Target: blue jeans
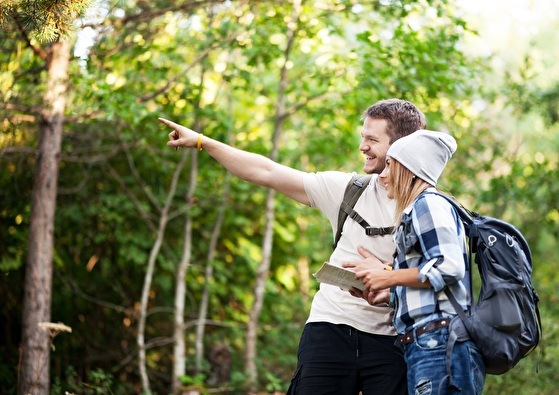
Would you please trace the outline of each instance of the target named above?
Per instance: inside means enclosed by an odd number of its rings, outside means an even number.
[[[307,323],[304,328],[299,345],[298,356],[298,365],[287,394],[292,395],[359,395],[406,395],[406,367],[401,350],[394,346],[395,336],[374,335],[360,331],[346,325],[338,325],[327,323]]]
[[[408,368],[408,395],[428,395],[433,394],[442,395],[459,393],[466,395],[475,395],[482,394],[485,381],[485,369],[482,357],[476,345],[470,340],[463,342],[456,342],[451,355],[451,369],[452,383],[456,388],[450,388],[446,368],[446,348],[449,331],[447,327],[424,333],[412,343],[404,347],[404,355]]]

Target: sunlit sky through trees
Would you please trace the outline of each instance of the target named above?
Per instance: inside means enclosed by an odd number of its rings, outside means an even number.
[[[468,21],[479,33],[479,37],[471,39],[468,43],[470,50],[477,54],[484,55],[494,55],[493,64],[497,69],[501,69],[521,61],[527,53],[533,48],[534,40],[540,35],[544,34],[548,31],[557,31],[557,25],[559,21],[559,2],[555,0],[461,0],[457,2],[464,11]],[[533,57],[538,55],[532,53]]]
[[[472,38],[469,42],[472,51],[482,55],[499,53],[500,62],[517,62],[529,47],[532,39],[554,23],[559,23],[559,1],[554,0],[458,0],[457,4],[466,13],[468,22],[481,34],[476,39]],[[81,34],[76,50],[77,56],[83,56],[87,50],[87,46],[92,45],[92,29],[85,29]],[[92,18],[104,17],[104,12],[101,1],[96,1],[89,15]]]

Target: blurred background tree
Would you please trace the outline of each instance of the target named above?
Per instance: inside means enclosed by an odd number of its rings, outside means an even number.
[[[360,171],[363,161],[357,150],[361,112],[380,98],[398,97],[414,101],[426,114],[429,128],[452,131],[461,145],[440,184],[472,209],[511,221],[525,233],[533,249],[535,284],[542,300],[545,353],[531,356],[505,376],[489,376],[486,393],[552,394],[555,390],[557,341],[555,294],[557,279],[558,198],[557,74],[552,43],[557,35],[557,5],[547,4],[546,18],[527,22],[526,40],[513,39],[515,51],[497,41],[478,14],[470,16],[462,3],[433,1],[373,2],[343,1],[301,2],[299,13],[293,14],[298,2],[194,1],[106,1],[96,1],[74,25],[68,71],[52,253],[53,268],[51,321],[67,324],[73,332],[56,337],[50,359],[50,393],[176,393],[186,387],[225,393],[284,392],[295,369],[298,340],[317,286],[310,275],[328,257],[332,236],[327,222],[318,212],[273,195],[272,212],[266,213],[267,190],[234,179],[203,152],[173,151],[166,148],[167,132],[156,120],[161,115],[244,149],[276,157],[279,162],[307,171],[333,170]],[[0,307],[0,393],[16,393],[19,353],[22,342],[24,279],[28,270],[33,184],[40,151],[41,119],[49,80],[43,54],[53,37],[16,21],[23,2],[7,1],[1,8],[0,98],[1,120],[0,149],[2,202],[0,209],[0,291],[5,300]],[[266,247],[270,249],[269,264],[260,280],[264,290],[260,312],[255,315],[256,291]],[[255,351],[247,358],[247,329],[255,328]],[[274,235],[266,245],[266,217]]]

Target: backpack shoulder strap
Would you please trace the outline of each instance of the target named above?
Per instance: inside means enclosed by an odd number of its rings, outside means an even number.
[[[473,221],[473,218],[479,216],[479,214],[475,212],[471,211],[463,206],[458,202],[456,201],[454,197],[445,194],[440,192],[432,192],[430,191],[426,193],[436,194],[444,198],[453,206],[460,217],[462,221],[468,230]]]
[[[341,236],[343,224],[348,216],[354,211],[353,208],[366,187],[369,183],[372,176],[369,174],[363,175],[355,174],[347,185],[344,193],[344,197],[341,204],[338,216],[338,224],[337,231],[332,248],[335,249]]]

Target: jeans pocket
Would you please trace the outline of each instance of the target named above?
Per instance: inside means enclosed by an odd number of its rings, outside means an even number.
[[[447,344],[448,338],[448,328],[443,328],[438,330],[427,332],[423,334],[416,339],[416,343],[418,347],[424,350],[433,350],[445,348]]]

